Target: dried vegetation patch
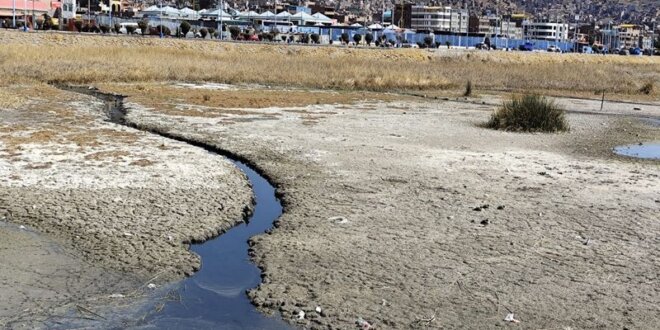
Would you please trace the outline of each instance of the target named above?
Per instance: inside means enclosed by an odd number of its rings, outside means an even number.
[[[606,90],[611,93],[657,97],[657,89],[644,88],[648,81],[660,81],[660,59],[656,57],[606,56],[589,56],[578,54],[535,54],[519,52],[476,52],[430,51],[414,49],[385,50],[331,47],[308,47],[277,45],[223,43],[188,40],[123,37],[46,34],[19,34],[0,30],[0,41],[4,45],[0,51],[0,57],[4,59],[0,72],[7,82],[38,81],[77,83],[177,81],[201,81],[236,84],[241,83],[271,84],[315,88],[356,89],[379,91],[404,90],[462,90],[469,79],[475,89],[538,90],[593,92],[599,90]]]

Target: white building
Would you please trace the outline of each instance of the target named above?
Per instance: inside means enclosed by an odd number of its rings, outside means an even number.
[[[565,23],[561,23],[545,21],[532,22],[528,21],[523,22],[523,32],[525,39],[531,39],[551,41],[568,41],[568,34],[569,26]]]
[[[421,6],[414,5],[411,9],[411,29],[434,31],[463,32],[467,32],[468,24],[468,15],[466,10],[460,9],[453,9],[449,7]]]

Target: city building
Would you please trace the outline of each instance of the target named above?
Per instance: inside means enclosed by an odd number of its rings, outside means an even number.
[[[617,34],[616,37],[616,44],[617,48],[624,48],[639,47],[642,34],[641,26],[633,24],[620,24],[616,29]]]
[[[471,15],[469,18],[468,28],[468,32],[473,34],[477,34],[488,35],[493,33],[493,31],[490,20],[488,17],[483,16]]]
[[[568,24],[560,22],[553,22],[546,20],[542,20],[538,21],[527,21],[523,22],[523,35],[525,39],[532,39],[550,41],[568,41],[568,34],[569,28]]]
[[[409,28],[427,31],[442,31],[463,33],[467,31],[468,21],[467,11],[462,9],[452,9],[451,7],[427,6],[415,6],[417,5],[411,7],[411,23]],[[409,26],[403,26],[407,28]]]

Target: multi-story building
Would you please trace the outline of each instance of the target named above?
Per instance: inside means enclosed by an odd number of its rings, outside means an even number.
[[[490,20],[488,17],[479,16],[475,15],[471,15],[469,18],[468,32],[474,34],[480,34],[485,35],[492,34],[493,30]]]
[[[453,9],[449,7],[417,6],[411,6],[411,28],[419,30],[432,31],[441,31],[462,33],[467,31],[468,21],[467,11],[460,9]]]
[[[568,32],[569,28],[568,24],[559,22],[553,22],[546,20],[542,20],[540,21],[529,21],[523,22],[523,34],[525,39],[531,39],[551,41],[568,41]]]
[[[622,48],[640,47],[640,38],[642,34],[641,26],[632,24],[620,24],[616,29],[617,34],[616,38],[617,40],[617,47]]]

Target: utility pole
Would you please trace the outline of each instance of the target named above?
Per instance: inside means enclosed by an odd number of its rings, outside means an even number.
[[[16,0],[12,0],[12,28],[16,29]]]
[[[24,0],[24,4],[23,19],[23,31],[26,32],[27,32],[27,0]]]
[[[224,0],[221,0],[220,4],[219,17],[219,26],[218,28],[219,32],[220,40],[223,40],[223,32],[222,30],[223,26],[223,22],[224,4]]]
[[[158,3],[160,3],[160,15],[159,20],[160,24],[160,38],[163,38],[163,23],[162,19],[163,15],[162,6],[162,0]]]

